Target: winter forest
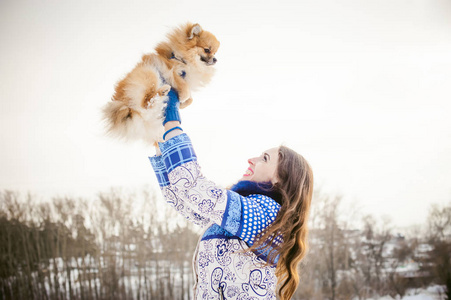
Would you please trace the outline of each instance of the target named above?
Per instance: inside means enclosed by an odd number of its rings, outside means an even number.
[[[198,60],[217,70],[210,82],[202,80],[198,90],[192,88],[193,104],[181,111],[182,129],[189,134],[206,177],[223,186],[241,178],[248,159],[278,145],[286,145],[304,156],[313,167],[315,189],[309,217],[308,252],[299,267],[300,282],[292,300],[451,300],[451,0],[346,0],[216,1],[194,0],[188,1],[0,0],[0,166],[0,292],[0,300],[118,300],[188,300],[193,298],[193,255],[203,229],[189,223],[165,202],[147,158],[156,153],[152,145],[108,137],[102,111],[115,93],[115,86],[148,54],[153,53],[174,28],[190,22],[213,34],[220,43],[214,66],[200,56]],[[224,299],[257,300],[237,293],[233,295],[225,289]],[[191,66],[181,69],[180,78],[191,78]],[[171,47],[169,60],[183,58]],[[212,51],[200,43],[198,49],[189,53]],[[215,244],[209,254],[221,253]]]
[[[32,196],[5,190],[0,195],[0,299],[190,299],[193,282],[191,259],[201,230],[186,222],[165,204],[158,193],[146,190],[134,193],[125,192],[120,189],[98,194],[94,199],[58,197],[48,201],[38,201]],[[427,220],[419,220],[418,224],[399,233],[391,224],[390,220],[362,214],[353,206],[346,205],[339,196],[333,196],[315,191],[310,218],[309,251],[301,266],[301,283],[293,299],[377,299],[381,297],[400,299],[410,292],[422,289],[434,289],[436,299],[451,299],[451,203],[446,206],[431,205]]]

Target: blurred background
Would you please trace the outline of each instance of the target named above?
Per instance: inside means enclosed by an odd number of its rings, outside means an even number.
[[[451,166],[451,4],[448,0],[316,1],[230,1],[217,3],[205,1],[0,1],[0,141],[1,145],[0,196],[0,299],[110,299],[115,298],[188,299],[192,283],[190,259],[200,231],[166,209],[147,157],[154,155],[154,149],[143,143],[125,143],[106,137],[100,110],[111,98],[116,83],[174,27],[188,21],[197,22],[222,42],[217,54],[216,75],[209,85],[193,94],[194,104],[182,111],[183,127],[192,139],[205,175],[223,186],[233,184],[247,169],[247,159],[258,155],[265,149],[284,144],[301,153],[313,166],[316,186],[311,217],[311,252],[302,266],[304,277],[295,299],[364,299],[382,297],[407,297],[416,291],[424,297],[445,297],[446,284],[450,288]]]

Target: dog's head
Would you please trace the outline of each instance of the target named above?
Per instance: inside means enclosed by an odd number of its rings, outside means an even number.
[[[217,61],[215,55],[218,50],[220,43],[212,33],[203,30],[199,24],[187,24],[185,31],[187,38],[188,42],[187,44],[193,47],[195,47],[200,60],[207,65],[214,65]]]
[[[175,29],[175,30],[168,34],[168,41],[159,44],[156,49],[157,53],[167,58],[173,58],[174,55],[185,63],[196,66],[200,64],[206,66],[211,66],[215,64],[217,60],[214,55],[217,51],[220,43],[212,33],[203,30],[199,24],[188,23]]]

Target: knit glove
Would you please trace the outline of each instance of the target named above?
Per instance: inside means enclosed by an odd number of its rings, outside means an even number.
[[[178,94],[176,90],[172,88],[171,89],[167,95],[168,97],[166,109],[164,114],[164,118],[163,125],[170,121],[179,121],[181,124],[181,118],[179,112],[179,108],[180,104]]]

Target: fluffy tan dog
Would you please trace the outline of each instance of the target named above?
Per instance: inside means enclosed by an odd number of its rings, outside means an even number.
[[[203,30],[199,24],[188,23],[177,28],[167,35],[168,40],[157,45],[155,53],[145,54],[133,70],[117,83],[112,100],[103,109],[104,117],[107,123],[109,133],[117,137],[128,139],[142,139],[150,143],[161,141],[164,129],[162,125],[162,119],[168,92],[173,88],[178,91],[180,102],[180,107],[184,108],[192,103],[191,92],[208,83],[214,74],[213,66],[216,62],[215,54],[218,49],[220,43],[212,33]]]

